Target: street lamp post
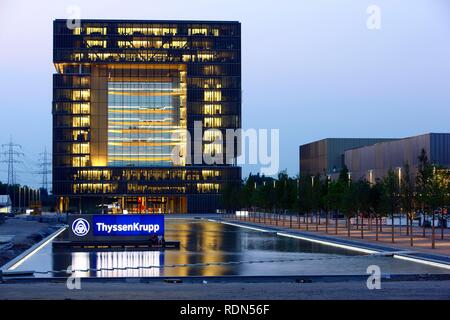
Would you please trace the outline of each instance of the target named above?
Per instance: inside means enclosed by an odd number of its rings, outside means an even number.
[[[21,208],[21,192],[22,186],[19,186],[18,190],[19,192],[18,191],[19,195],[19,201],[18,205],[20,213],[22,211]]]
[[[402,177],[402,167],[398,167],[398,190],[399,198],[401,197]],[[399,218],[400,229],[400,236],[402,232],[402,223],[403,213],[401,208],[400,219]]]

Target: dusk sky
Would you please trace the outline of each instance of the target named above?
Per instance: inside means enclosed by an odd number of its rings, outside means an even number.
[[[296,0],[260,1],[238,0],[190,0],[154,1],[150,0],[66,1],[46,1],[0,0],[0,78],[1,110],[0,143],[7,143],[11,134],[15,143],[22,144],[25,155],[24,163],[18,165],[18,183],[38,186],[42,178],[36,173],[39,153],[51,149],[52,129],[51,112],[52,90],[52,20],[58,18],[68,18],[67,7],[75,4],[81,8],[81,18],[114,19],[239,20],[242,24],[243,128],[280,129],[280,169],[287,169],[291,175],[298,174],[298,148],[301,144],[328,137],[404,137],[430,132],[450,132],[450,0]],[[369,16],[365,10],[373,3],[381,8],[381,30],[369,30],[365,24]],[[7,165],[0,162],[0,181],[7,181]],[[258,166],[244,166],[244,175],[258,170]]]

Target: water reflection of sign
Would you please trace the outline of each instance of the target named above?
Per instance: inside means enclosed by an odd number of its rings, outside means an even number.
[[[122,252],[74,252],[71,254],[72,258],[72,265],[73,275],[77,277],[87,277],[91,276],[98,277],[158,277],[162,274],[160,266],[164,264],[163,254],[159,251],[146,251],[142,252],[132,251],[124,251]],[[90,267],[96,269],[96,271],[89,272]]]
[[[95,265],[97,270],[96,277],[159,277],[161,272],[160,266],[164,264],[163,255],[160,251],[148,251],[144,252],[97,252],[95,256]]]
[[[77,218],[72,224],[72,229],[73,233],[77,236],[82,237],[88,234],[90,227],[88,221],[82,218]]]
[[[93,232],[94,236],[139,236],[160,235],[164,234],[164,215],[94,215],[92,218]]]

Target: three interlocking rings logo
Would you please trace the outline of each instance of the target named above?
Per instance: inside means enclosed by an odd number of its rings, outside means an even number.
[[[79,237],[83,237],[83,236],[87,235],[90,229],[90,226],[87,220],[82,218],[77,218],[72,224],[72,230],[75,235]]]

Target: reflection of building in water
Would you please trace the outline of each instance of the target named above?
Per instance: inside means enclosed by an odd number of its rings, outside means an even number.
[[[89,266],[98,270],[101,269],[115,269],[113,270],[103,270],[95,272],[92,272],[91,275],[98,277],[155,277],[160,276],[160,266],[164,264],[163,255],[160,251],[141,251],[115,252],[108,251],[104,252],[95,252],[91,253],[85,252],[76,252],[72,253],[72,270],[74,270],[74,276],[79,277],[88,277],[90,273],[81,271],[89,268]],[[132,269],[139,267],[150,267],[153,266],[156,268],[148,268]]]
[[[142,269],[130,269],[106,271],[100,271],[96,273],[96,277],[155,277],[160,276],[160,259],[161,253],[158,251],[147,251],[143,252],[96,252],[96,269],[126,268],[124,267],[133,268],[143,266],[147,267],[154,266],[156,268]]]
[[[72,270],[73,274],[71,274],[75,277],[89,277],[90,273],[89,271],[90,265],[89,252],[73,252],[72,255]],[[88,271],[83,271],[83,270],[87,270]]]
[[[223,248],[225,244],[224,242],[225,238],[220,236],[220,234],[223,234],[223,224],[217,223],[208,223],[206,224],[202,224],[203,229],[201,241],[203,245],[207,250],[205,254],[201,255],[201,263],[213,263],[217,262],[224,261]],[[207,276],[224,275],[228,272],[229,266],[214,265],[212,266],[208,266],[203,268],[201,272],[202,276]]]
[[[181,264],[214,263],[226,261],[226,257],[222,254],[226,251],[226,241],[237,242],[233,238],[241,235],[237,232],[229,233],[224,237],[223,224],[215,223],[192,222],[186,223],[177,223],[176,232],[176,237],[180,242],[180,247],[191,253],[184,252],[181,254],[169,252],[165,255],[166,264]],[[203,276],[218,276],[231,274],[233,269],[229,266],[221,265],[211,265],[209,266],[189,266],[163,270],[165,276],[190,276],[194,275]],[[168,234],[166,237],[170,237]]]
[[[60,253],[55,255],[53,259],[53,270],[65,270],[68,266],[72,265],[73,270],[98,269],[118,269],[107,271],[75,272],[75,276],[82,277],[146,277],[169,276],[220,276],[240,274],[246,266],[240,265],[185,266],[173,268],[129,269],[123,270],[116,270],[127,267],[132,268],[142,266],[187,265],[201,263],[206,264],[211,263],[235,261],[248,261],[256,258],[250,254],[253,249],[267,250],[267,243],[255,244],[254,235],[224,224],[200,221],[186,221],[170,220],[165,235],[166,239],[180,240],[180,250],[154,251],[143,252],[133,251],[111,252],[113,251]],[[286,248],[283,245],[279,249],[285,252]]]

